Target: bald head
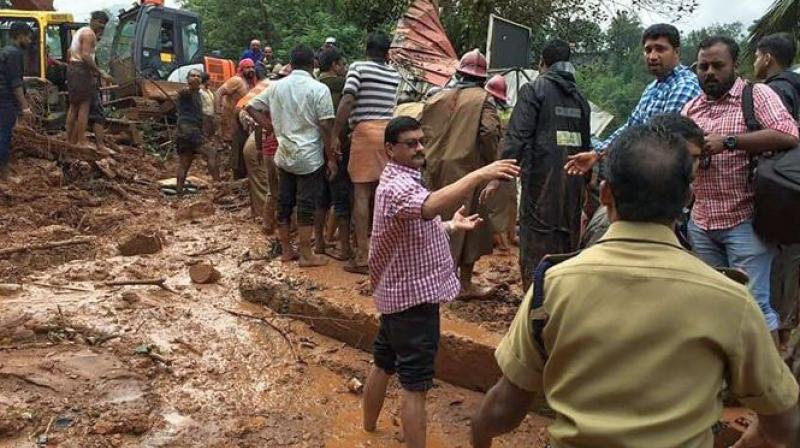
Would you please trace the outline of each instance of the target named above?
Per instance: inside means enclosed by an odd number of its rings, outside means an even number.
[[[685,139],[663,126],[632,126],[616,139],[609,150],[607,166],[607,185],[613,198],[613,206],[619,219],[628,221],[665,223],[673,221],[679,217],[687,200],[692,180],[692,159]]]

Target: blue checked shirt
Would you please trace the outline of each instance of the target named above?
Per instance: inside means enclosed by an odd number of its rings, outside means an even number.
[[[679,65],[666,77],[662,80],[656,80],[649,84],[643,93],[639,102],[631,114],[627,122],[601,143],[595,146],[596,151],[601,152],[605,150],[627,127],[646,123],[654,116],[667,113],[680,113],[686,103],[700,95],[701,90],[697,76],[686,66]]]

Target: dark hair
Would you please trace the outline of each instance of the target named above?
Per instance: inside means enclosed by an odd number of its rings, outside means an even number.
[[[313,68],[315,56],[314,51],[307,45],[302,44],[293,48],[290,55],[290,63],[294,69],[306,69]]]
[[[787,68],[792,65],[797,50],[795,41],[793,37],[787,33],[775,33],[762,38],[757,44],[756,48],[762,52],[772,55],[782,67]]]
[[[366,55],[371,58],[378,58],[385,57],[389,50],[391,45],[391,42],[387,34],[381,31],[376,31],[369,34],[367,38],[366,49]]]
[[[421,125],[420,122],[413,118],[408,116],[399,116],[392,119],[388,124],[385,130],[385,143],[398,143],[398,140],[401,134],[410,131],[421,129]]]
[[[607,159],[606,178],[614,199],[619,218],[626,221],[647,222],[673,221],[679,217],[686,202],[692,179],[693,164],[685,139],[662,127],[649,125],[629,127],[611,145]]]
[[[321,72],[329,71],[334,63],[341,60],[343,57],[342,53],[335,47],[330,47],[322,50],[319,55],[319,68]]]
[[[91,20],[96,20],[104,23],[108,23],[110,19],[108,14],[105,11],[99,10],[91,13]]]
[[[703,148],[705,142],[703,129],[698,126],[692,119],[677,113],[669,113],[667,114],[661,114],[654,117],[650,120],[649,125],[653,127],[663,127],[668,131],[678,135],[688,142],[695,144]]]
[[[571,56],[571,50],[569,45],[566,41],[559,39],[552,39],[544,45],[542,52],[542,61],[548,67],[558,62],[569,61]]]
[[[206,72],[205,71],[201,73],[201,82],[204,84],[208,83],[208,82],[210,79],[210,75]]]
[[[680,48],[680,34],[677,28],[673,25],[661,23],[662,24],[655,24],[648,27],[643,33],[641,42],[643,46],[647,40],[656,39],[663,37],[666,37],[670,44],[674,48]]]
[[[718,44],[722,44],[726,46],[731,56],[734,63],[738,61],[739,54],[740,50],[738,43],[734,40],[728,37],[724,36],[711,36],[704,39],[699,43],[698,48],[698,52],[701,50],[705,50],[713,46]]]
[[[16,39],[19,36],[27,34],[28,35],[32,35],[33,33],[31,26],[28,23],[20,21],[16,21],[11,24],[10,28],[9,35],[12,40]]]
[[[200,74],[201,82],[204,73],[203,71],[197,68],[192,68],[187,72],[186,77],[187,81],[191,75],[196,72]]]

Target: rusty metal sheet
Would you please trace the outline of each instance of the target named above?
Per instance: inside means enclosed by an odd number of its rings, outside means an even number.
[[[53,0],[11,0],[11,8],[14,9],[34,11],[54,11]]]
[[[409,8],[398,23],[390,52],[390,59],[404,71],[418,78],[435,85],[441,86],[445,85],[455,72],[458,61],[457,55],[439,19],[438,5],[435,0],[416,0]]]

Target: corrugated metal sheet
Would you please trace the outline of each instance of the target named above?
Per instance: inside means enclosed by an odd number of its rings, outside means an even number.
[[[401,70],[429,83],[440,86],[444,86],[454,73],[458,62],[458,57],[439,19],[438,3],[434,0],[417,0],[409,8],[403,17],[399,20],[390,52],[390,58]]]

